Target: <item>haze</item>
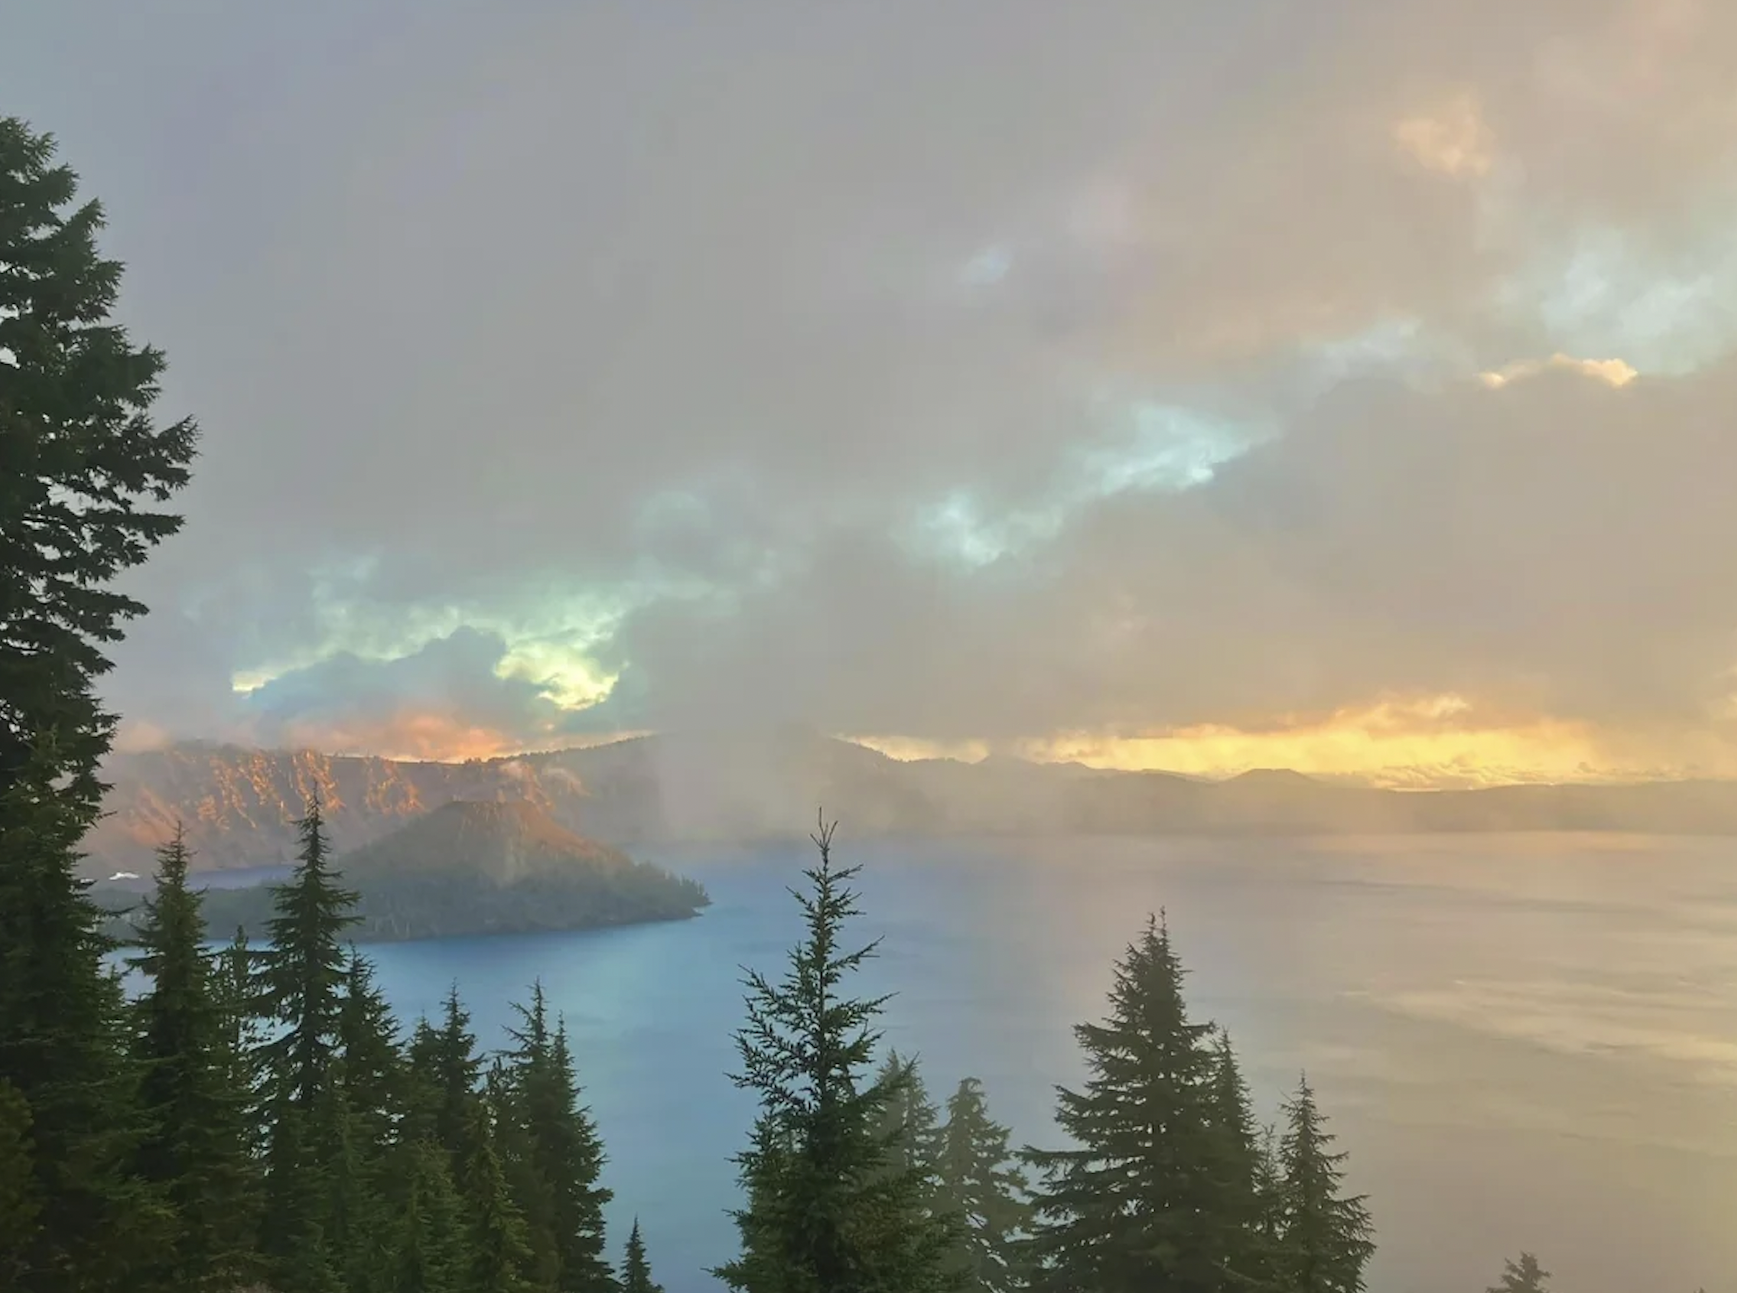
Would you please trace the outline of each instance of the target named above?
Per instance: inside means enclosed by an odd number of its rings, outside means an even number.
[[[560,746],[630,731],[798,722],[901,752],[1011,753],[1207,773],[1280,765],[1395,784],[1737,775],[1737,511],[1734,507],[1737,301],[1737,7],[1711,0],[1279,0],[777,4],[174,3],[3,0],[8,108],[50,131],[112,220],[104,248],[128,262],[125,316],[171,359],[163,416],[196,413],[207,433],[182,532],[131,583],[153,610],[120,647],[109,691],[132,748],[186,735],[440,759]]]

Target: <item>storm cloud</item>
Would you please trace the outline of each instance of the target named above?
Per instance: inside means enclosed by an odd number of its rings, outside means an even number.
[[[507,750],[647,727],[782,722],[924,742],[1040,742],[1085,733],[1111,741],[1208,728],[1282,732],[1393,704],[1424,728],[1570,725],[1649,765],[1737,767],[1731,668],[1737,661],[1737,400],[1737,11],[1711,0],[1098,2],[672,5],[180,4],[146,18],[117,0],[73,0],[9,14],[0,83],[107,205],[129,323],[170,355],[164,408],[196,413],[207,435],[183,532],[134,581],[154,612],[120,649],[110,691],[135,740],[183,734],[433,755]]]

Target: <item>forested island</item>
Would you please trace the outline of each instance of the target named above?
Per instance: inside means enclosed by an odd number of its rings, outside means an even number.
[[[340,859],[337,867],[354,896],[352,938],[359,942],[384,942],[455,936],[569,931],[691,918],[710,901],[702,885],[566,831],[530,804],[455,801]],[[201,897],[207,927],[225,933],[239,928],[255,939],[263,936],[275,909],[270,886],[207,889]],[[93,885],[92,898],[109,916],[104,934],[124,944],[137,942],[143,913],[138,891],[112,884]]]

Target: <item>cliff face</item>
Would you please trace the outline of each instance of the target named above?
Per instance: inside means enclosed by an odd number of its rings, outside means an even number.
[[[275,866],[290,862],[296,849],[295,824],[312,794],[320,795],[333,846],[340,854],[373,843],[415,817],[457,800],[529,804],[568,831],[612,843],[749,839],[797,835],[811,829],[815,805],[838,806],[860,835],[939,830],[942,819],[898,762],[854,744],[815,738],[781,737],[724,742],[708,738],[647,737],[597,747],[458,764],[426,763],[194,744],[112,757],[107,767],[107,814],[87,839],[88,872],[148,871],[154,851],[182,821],[198,870]]]
[[[374,842],[415,817],[457,800],[528,804],[565,830],[615,845],[798,838],[812,827],[816,806],[842,819],[851,837],[993,834],[1370,834],[1423,831],[1605,831],[1737,835],[1737,783],[1691,782],[1627,786],[1521,786],[1487,790],[1411,793],[1327,785],[1293,773],[1258,773],[1214,784],[1154,773],[1119,773],[994,758],[973,766],[942,760],[902,763],[848,742],[789,733],[750,738],[651,736],[598,747],[462,764],[421,763],[198,745],[114,757],[108,766],[110,812],[87,840],[88,872],[148,871],[153,850],[183,821],[198,870],[282,865],[294,857],[294,824],[312,794],[321,796],[335,849],[343,853]]]

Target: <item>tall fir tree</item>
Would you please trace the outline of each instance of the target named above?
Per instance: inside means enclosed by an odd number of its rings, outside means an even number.
[[[1216,1028],[1213,1039],[1209,1100],[1209,1126],[1218,1143],[1214,1156],[1218,1167],[1205,1186],[1215,1196],[1210,1211],[1224,1227],[1222,1242],[1230,1277],[1225,1287],[1255,1293],[1271,1288],[1275,1277],[1272,1248],[1262,1234],[1263,1212],[1261,1142],[1246,1085],[1227,1030]]]
[[[1283,1180],[1282,1228],[1278,1257],[1279,1275],[1286,1293],[1360,1293],[1364,1288],[1364,1268],[1374,1252],[1373,1228],[1365,1197],[1341,1194],[1346,1153],[1331,1150],[1335,1138],[1325,1130],[1326,1117],[1317,1108],[1313,1092],[1305,1076],[1281,1111],[1286,1125],[1280,1141],[1279,1157]]]
[[[76,203],[79,179],[69,167],[55,164],[55,141],[14,116],[0,119],[0,356],[0,464],[0,632],[0,797],[26,777],[41,777],[57,787],[57,806],[73,818],[75,840],[96,818],[103,788],[97,770],[111,743],[115,718],[102,708],[93,685],[112,665],[104,651],[146,607],[111,588],[117,576],[146,560],[153,546],[178,531],[183,519],[158,507],[189,481],[198,433],[191,419],[158,429],[150,416],[166,361],[156,348],[134,346],[114,318],[123,266],[99,255],[95,240],[105,221],[100,202]]]
[[[249,1091],[233,1086],[223,1018],[203,944],[205,931],[199,894],[188,888],[189,853],[179,823],[172,841],[159,850],[154,895],[146,902],[133,964],[148,982],[133,1008],[133,1051],[142,1071],[140,1101],[148,1130],[137,1151],[136,1168],[143,1179],[160,1187],[174,1212],[172,1239],[157,1273],[159,1284],[180,1290],[231,1289],[252,1271],[252,1218],[246,1204],[252,1193],[253,1166],[248,1151]]]
[[[533,1293],[524,1273],[533,1258],[522,1217],[512,1199],[494,1145],[490,1114],[485,1102],[478,1100],[470,1104],[464,1141],[469,1146],[459,1182],[461,1202],[466,1214],[466,1293]]]
[[[1028,1182],[1010,1146],[1010,1130],[990,1118],[982,1083],[967,1076],[947,1102],[946,1119],[939,1133],[937,1208],[954,1217],[960,1230],[949,1260],[960,1275],[962,1293],[1010,1293],[1024,1284],[1021,1244],[1032,1219],[1026,1197]]]
[[[271,1017],[283,1026],[280,1034],[265,1045],[262,1053],[273,1068],[279,1095],[307,1112],[316,1107],[320,1093],[336,1072],[339,1024],[347,964],[344,930],[355,924],[356,893],[343,887],[332,865],[320,799],[315,793],[297,827],[299,846],[296,866],[286,883],[273,889],[274,915],[266,924],[271,947],[264,960],[265,1003]]]
[[[197,432],[189,419],[158,430],[150,416],[164,357],[151,347],[134,347],[114,318],[122,267],[96,250],[104,214],[94,200],[77,205],[77,175],[56,161],[53,138],[9,116],[0,120],[0,465],[0,698],[0,1076],[27,1104],[34,1221],[18,1250],[17,1293],[138,1289],[166,1215],[150,1189],[127,1173],[139,1137],[118,985],[104,969],[100,922],[76,874],[78,841],[97,817],[102,790],[98,766],[110,748],[115,720],[96,696],[95,681],[111,667],[106,650],[146,608],[111,585],[182,522],[160,506],[188,481]]]
[[[1213,1025],[1191,1020],[1183,996],[1184,973],[1166,927],[1154,919],[1117,964],[1106,1022],[1075,1027],[1090,1074],[1082,1092],[1058,1088],[1057,1121],[1078,1148],[1058,1151],[1027,1150],[1026,1157],[1044,1176],[1036,1192],[1030,1276],[1039,1289],[1089,1289],[1107,1293],[1163,1288],[1171,1293],[1218,1293],[1232,1285],[1234,1217],[1227,1215],[1222,1183],[1228,1171],[1224,1142],[1215,1129]]]
[[[253,1215],[252,1232],[257,1233],[260,1183],[258,1176],[265,1152],[267,1123],[265,1073],[261,1049],[266,1034],[260,995],[261,953],[252,948],[244,929],[238,928],[230,942],[214,954],[211,972],[211,988],[221,1027],[221,1060],[226,1088],[240,1099],[244,1148],[253,1167],[248,1184],[248,1197],[241,1202]]]
[[[916,1174],[928,1192],[933,1190],[938,1148],[938,1110],[929,1096],[916,1059],[901,1057],[896,1050],[890,1050],[879,1072],[877,1084],[889,1094],[881,1110],[880,1134],[888,1149],[888,1169]]]
[[[263,960],[261,1002],[265,1014],[279,1029],[259,1050],[267,1071],[269,1131],[260,1247],[280,1293],[326,1293],[338,1287],[343,1257],[332,1248],[334,1166],[343,1166],[345,1106],[335,1085],[347,957],[343,933],[353,923],[356,894],[344,888],[333,868],[317,794],[297,827],[300,844],[297,864],[287,881],[273,890],[275,913],[266,925],[271,945]]]
[[[846,953],[840,943],[846,922],[859,913],[850,883],[859,869],[832,866],[832,828],[824,825],[814,838],[820,862],[805,871],[810,892],[791,891],[802,909],[807,936],[790,954],[789,970],[776,986],[757,971],[748,974],[747,1022],[737,1037],[742,1069],[733,1079],[759,1096],[760,1110],[749,1148],[736,1158],[747,1199],[735,1215],[741,1239],[740,1256],[715,1272],[733,1288],[751,1293],[918,1293],[952,1286],[946,1262],[952,1229],[926,1214],[919,1174],[888,1170],[888,1149],[880,1133],[885,1108],[895,1096],[894,1084],[872,1080],[868,1071],[880,1035],[872,1027],[887,999],[847,996],[844,981],[875,952],[875,942]]]
[[[337,1023],[338,1072],[361,1161],[370,1167],[378,1163],[391,1144],[404,1095],[404,1058],[399,1041],[397,1021],[375,981],[372,964],[352,946],[346,966],[344,990]]]
[[[474,1116],[479,1104],[479,1083],[483,1060],[476,1048],[476,1036],[470,1031],[471,1016],[461,1001],[455,982],[444,1000],[441,1026],[427,1035],[427,1045],[421,1054],[422,1080],[432,1097],[432,1136],[450,1154],[454,1173],[460,1175],[474,1148],[471,1138],[476,1124]]]
[[[467,1293],[469,1273],[466,1264],[463,1212],[452,1178],[448,1154],[428,1140],[414,1140],[395,1146],[392,1158],[398,1188],[392,1200],[392,1219],[389,1226],[390,1263],[381,1287],[385,1293]]]
[[[137,1072],[127,1045],[123,994],[117,978],[103,969],[102,958],[112,949],[74,871],[83,823],[62,798],[61,761],[46,737],[0,794],[0,1080],[18,1093],[29,1113],[27,1159],[31,1166],[35,1222],[19,1248],[19,1277],[8,1293],[132,1293],[148,1286],[144,1273],[156,1264],[170,1214],[160,1195],[131,1172],[143,1128],[136,1104]]]
[[[1500,1282],[1488,1288],[1486,1293],[1546,1293],[1551,1273],[1541,1267],[1535,1255],[1523,1251],[1518,1261],[1509,1260],[1504,1262],[1504,1272]]]
[[[37,1233],[40,1210],[35,1174],[31,1156],[30,1110],[21,1092],[0,1078],[0,1288],[22,1287],[27,1254]]]
[[[540,983],[533,985],[530,1005],[514,1004],[522,1026],[509,1031],[515,1045],[505,1055],[495,1083],[502,1115],[495,1138],[526,1223],[533,1254],[532,1273],[559,1293],[610,1293],[616,1283],[604,1255],[606,1238],[603,1210],[613,1195],[598,1184],[605,1157],[601,1138],[589,1111],[581,1105],[576,1072],[564,1026],[560,1021],[551,1030],[545,994]]]
[[[662,1286],[654,1283],[637,1216],[633,1222],[625,1249],[621,1293],[663,1293]]]

